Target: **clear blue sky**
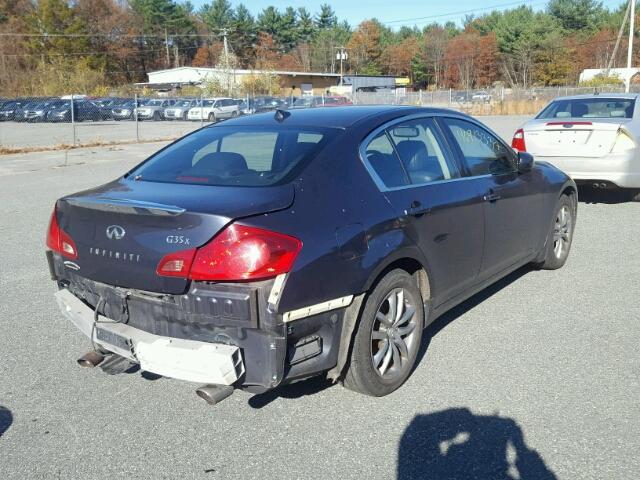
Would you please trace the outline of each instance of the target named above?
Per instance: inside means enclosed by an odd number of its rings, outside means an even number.
[[[415,24],[420,27],[435,21],[442,23],[449,21],[459,22],[466,14],[475,12],[480,14],[495,10],[514,8],[519,5],[530,5],[536,9],[544,9],[547,2],[543,0],[528,0],[524,1],[504,0],[458,0],[454,1],[432,0],[319,0],[313,2],[298,0],[274,0],[270,1],[250,0],[229,0],[234,6],[243,2],[255,16],[266,7],[272,5],[282,10],[288,6],[299,7],[305,7],[314,14],[322,3],[328,3],[333,7],[340,20],[348,20],[351,25],[355,26],[363,20],[374,17],[392,27]],[[615,8],[627,0],[602,0],[603,5],[609,8]],[[190,0],[198,8],[205,3],[210,3],[206,0]],[[412,20],[420,17],[429,17]]]

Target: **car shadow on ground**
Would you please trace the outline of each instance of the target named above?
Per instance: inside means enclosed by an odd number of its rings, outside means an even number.
[[[578,197],[580,203],[595,204],[601,203],[604,204],[618,204],[636,201],[636,202],[640,201],[640,189],[631,191],[617,190],[601,190],[583,186],[579,186]]]
[[[497,415],[476,415],[466,408],[454,408],[423,415],[416,415],[402,435],[398,449],[397,480],[424,479],[452,480],[483,479],[553,480],[557,478],[537,452],[526,445],[522,430],[513,419]]]
[[[421,346],[414,369],[418,366],[425,355],[432,339],[450,323],[520,278],[533,269],[529,266],[525,266],[508,275],[462,303],[438,318],[424,330]],[[250,406],[257,409],[262,408],[279,398],[295,399],[308,395],[312,395],[335,385],[335,384],[321,376],[280,387],[262,394],[252,396],[248,401]]]
[[[0,437],[2,437],[5,432],[9,429],[13,422],[13,416],[10,410],[5,407],[0,405]]]

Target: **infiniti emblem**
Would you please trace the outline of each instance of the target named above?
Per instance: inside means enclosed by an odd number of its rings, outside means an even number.
[[[122,227],[118,225],[112,225],[107,227],[106,231],[106,235],[109,239],[118,240],[122,239],[125,235],[125,229]]]

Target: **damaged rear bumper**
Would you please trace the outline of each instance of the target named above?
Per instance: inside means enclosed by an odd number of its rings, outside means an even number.
[[[194,382],[225,385],[233,385],[244,373],[244,366],[239,348],[235,346],[158,336],[113,320],[97,314],[68,290],[63,288],[54,295],[62,313],[69,320],[96,345],[139,364],[143,370],[167,377]]]
[[[95,344],[141,365],[142,370],[173,378],[201,383],[229,385],[259,394],[280,385],[330,371],[340,363],[340,350],[346,350],[342,336],[345,315],[351,296],[289,312],[279,313],[272,303],[271,293],[282,288],[274,279],[257,282],[231,284],[227,283],[192,282],[187,291],[179,295],[155,293],[109,285],[85,278],[66,264],[58,255],[48,252],[51,274],[59,288],[56,298],[64,315]]]

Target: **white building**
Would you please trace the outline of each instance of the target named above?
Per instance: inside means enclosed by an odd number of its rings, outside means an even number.
[[[148,86],[167,86],[198,85],[209,80],[214,80],[227,87],[232,88],[239,86],[245,76],[258,75],[268,75],[278,82],[283,94],[300,95],[306,95],[321,94],[327,91],[330,87],[339,84],[340,74],[326,73],[279,71],[252,70],[240,69],[227,69],[203,67],[184,67],[148,72]]]
[[[609,76],[617,77],[627,85],[631,80],[634,76],[640,73],[640,68],[613,68],[609,70],[608,75]],[[606,69],[586,69],[581,72],[579,79],[580,82],[588,81],[600,75],[605,75],[607,71]]]

